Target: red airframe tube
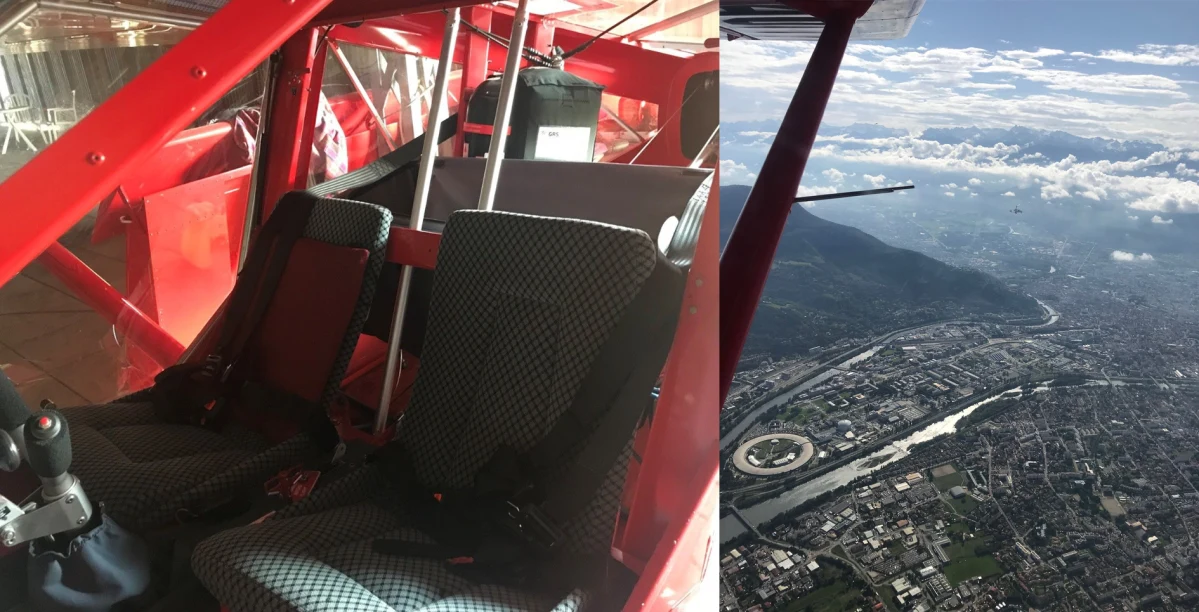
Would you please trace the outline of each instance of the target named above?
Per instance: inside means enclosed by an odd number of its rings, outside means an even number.
[[[182,344],[136,307],[94,271],[58,242],[54,242],[37,258],[37,262],[44,266],[68,287],[83,302],[102,316],[164,368],[176,364],[185,349]]]
[[[720,261],[720,402],[726,399],[754,315],[761,298],[777,247],[795,197],[854,25],[865,9],[852,10],[848,8],[822,16],[825,25],[749,196],[730,235]]]

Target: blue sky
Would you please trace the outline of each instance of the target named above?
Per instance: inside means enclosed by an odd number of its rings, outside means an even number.
[[[1192,0],[1142,0],[1135,2],[1106,0],[929,0],[922,11],[919,23],[905,42],[939,46],[986,46],[1005,39],[1015,48],[1046,46],[1096,52],[1101,49],[1128,48],[1147,42],[1146,35],[1159,44],[1192,44],[1197,42],[1196,25],[1199,21],[1199,3]]]
[[[943,176],[943,183],[961,186],[941,191],[945,198],[1018,196],[1045,202],[1076,200],[1128,211],[1128,222],[1168,221],[1168,215],[1199,213],[1199,1],[928,0],[908,37],[897,41],[864,41],[851,44],[825,117],[825,125],[871,124],[878,132],[826,136],[819,140],[800,193],[870,187],[873,183],[862,176],[911,177]],[[752,182],[811,51],[812,43],[739,41],[722,43],[722,177],[726,184]],[[928,128],[1009,128],[1013,126],[1062,131],[1080,137],[1147,141],[1152,147],[1082,142],[1075,159],[1065,149],[1040,143],[964,138],[941,141],[923,135]]]

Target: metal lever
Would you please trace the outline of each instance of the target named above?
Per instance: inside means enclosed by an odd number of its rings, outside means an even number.
[[[93,515],[92,505],[84,493],[79,479],[71,475],[66,475],[72,480],[65,493],[39,507],[29,500],[42,496],[41,488],[19,506],[0,495],[0,544],[6,547],[13,547],[29,541],[79,529],[87,524]]]
[[[8,472],[14,471],[20,466],[23,454],[20,447],[15,439],[7,432],[0,428],[0,470]]]

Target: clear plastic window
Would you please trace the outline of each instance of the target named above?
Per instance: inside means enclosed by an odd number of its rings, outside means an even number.
[[[650,139],[655,135],[659,125],[657,104],[631,98],[626,98],[605,93],[602,97],[602,104],[596,139],[594,160],[606,162],[616,159]]]
[[[181,345],[189,345],[233,286],[259,109],[268,78],[265,64],[249,74],[165,146],[123,177],[120,185],[57,240],[66,252],[53,248],[0,288],[0,365],[32,408],[47,399],[63,406],[105,402],[148,386],[163,366],[161,355],[129,339],[124,332],[131,315],[102,314],[88,305],[88,277],[93,290],[102,287],[90,273],[63,270],[54,261],[81,262]],[[5,105],[0,127],[9,134],[7,150],[0,152],[0,181],[9,177],[168,50],[169,46],[106,46],[103,37],[69,48],[48,44],[7,44],[0,53],[0,91]]]
[[[327,54],[314,136],[313,162],[310,166],[309,182],[313,185],[361,167],[424,134],[439,60],[407,54],[335,42]],[[451,72],[446,98],[447,115],[457,112],[461,67],[455,64]],[[453,142],[446,140],[438,150],[441,155],[451,155]],[[382,120],[386,130],[380,128],[377,118]]]

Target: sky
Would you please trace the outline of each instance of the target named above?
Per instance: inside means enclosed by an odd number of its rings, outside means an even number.
[[[1127,213],[1128,223],[1170,225],[1171,216],[1199,213],[1199,14],[1199,0],[928,0],[906,39],[850,43],[799,195],[911,181],[934,183],[920,191],[945,199],[1010,198],[1047,205],[1073,200]],[[722,184],[751,184],[813,48],[813,43],[739,40],[721,43]],[[1064,132],[1087,141],[1057,135],[1023,136],[975,132],[963,128],[1006,130],[1015,127]],[[832,126],[865,125],[838,133]]]

